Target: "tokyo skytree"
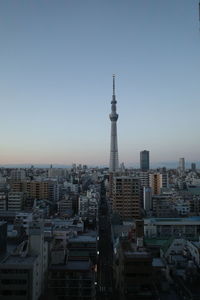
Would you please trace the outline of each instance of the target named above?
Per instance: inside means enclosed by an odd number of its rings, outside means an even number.
[[[115,93],[115,75],[113,75],[113,92],[111,104],[111,114],[109,115],[111,122],[111,139],[110,156],[110,160],[109,171],[112,173],[117,172],[119,168],[118,155],[117,133],[117,125],[118,115],[116,111],[116,105],[117,103]]]

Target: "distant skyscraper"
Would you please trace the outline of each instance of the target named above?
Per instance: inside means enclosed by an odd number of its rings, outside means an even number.
[[[183,172],[185,171],[185,159],[183,158],[179,158],[179,170]]]
[[[196,172],[196,163],[191,163],[191,171]]]
[[[149,170],[149,151],[145,150],[144,150],[140,152],[140,168],[142,171],[146,171]]]
[[[118,157],[118,153],[117,134],[117,125],[118,115],[116,111],[116,105],[117,103],[115,93],[115,75],[113,75],[113,92],[111,104],[111,114],[109,115],[111,122],[111,139],[110,158],[110,164],[109,169],[111,173],[118,171],[119,167]]]

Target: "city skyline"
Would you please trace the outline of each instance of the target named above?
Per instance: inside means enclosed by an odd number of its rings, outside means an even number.
[[[129,165],[139,165],[139,152],[146,148],[151,153],[150,166],[161,163],[178,162],[179,157],[184,157],[186,162],[196,162],[198,168],[200,142],[197,131],[198,127],[200,63],[200,40],[198,16],[198,1],[177,0],[142,2],[138,0],[122,2],[118,0],[96,2],[92,1],[59,1],[59,4],[52,0],[32,3],[5,1],[0,2],[0,32],[2,43],[0,59],[1,67],[0,77],[1,133],[0,165],[17,164],[63,164],[70,165],[74,162],[91,165],[109,165],[110,129],[109,113],[112,90],[112,73],[116,74],[116,92],[120,119],[118,123],[118,139],[119,161]]]

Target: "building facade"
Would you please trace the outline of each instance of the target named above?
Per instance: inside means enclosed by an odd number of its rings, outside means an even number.
[[[195,237],[199,237],[200,233],[200,217],[190,217],[186,218],[145,218],[144,221],[144,232],[146,237],[173,237],[190,237],[194,238]]]
[[[129,176],[118,176],[113,178],[112,193],[112,207],[113,213],[117,213],[124,219],[140,218],[140,182],[139,178],[137,178]]]

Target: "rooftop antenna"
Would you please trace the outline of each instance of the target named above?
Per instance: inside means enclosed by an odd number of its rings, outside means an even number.
[[[200,0],[199,2],[199,31],[200,29]]]
[[[113,74],[113,94],[115,97],[115,74]]]

